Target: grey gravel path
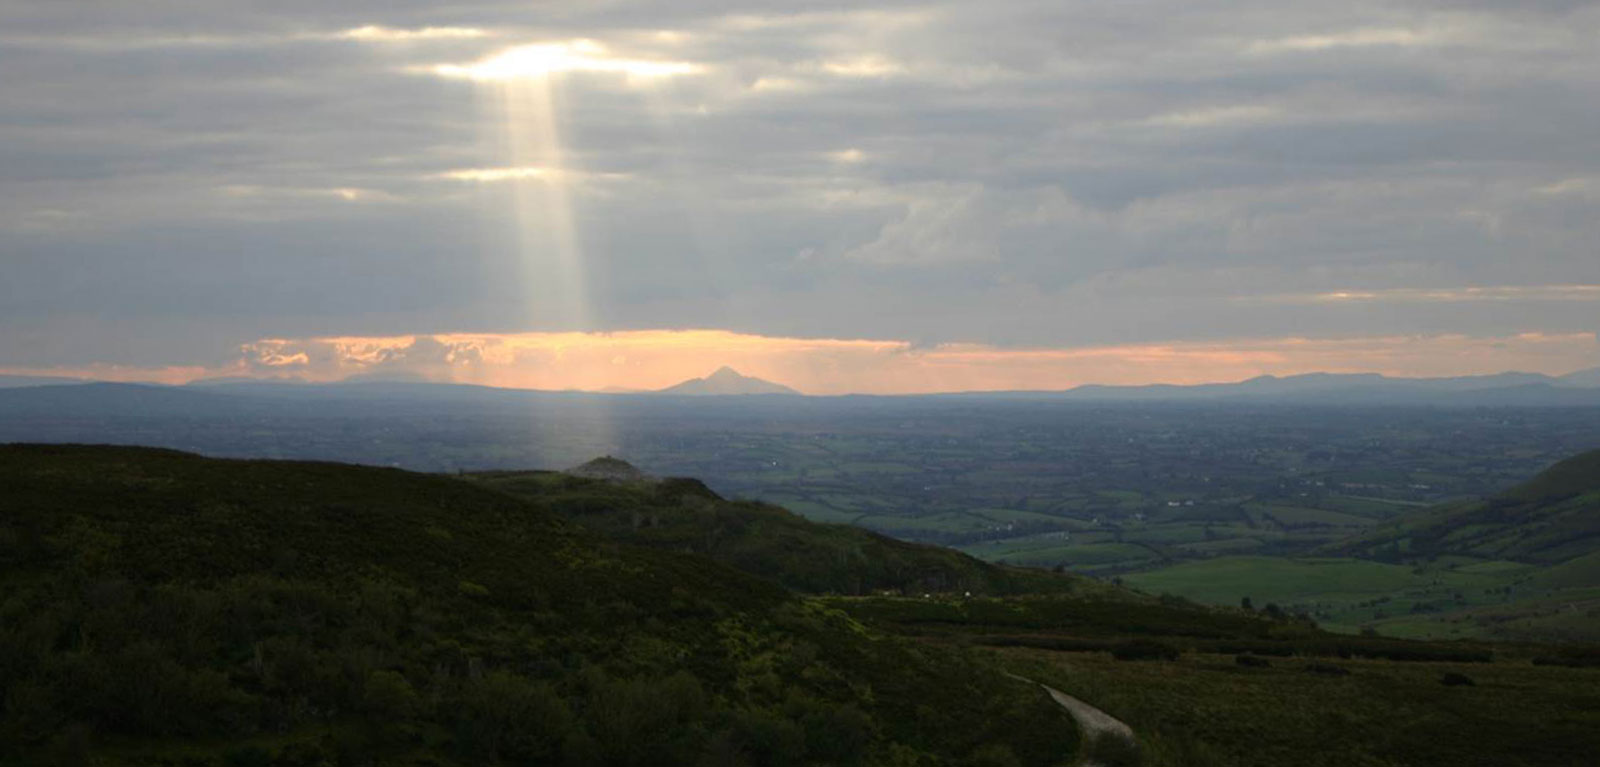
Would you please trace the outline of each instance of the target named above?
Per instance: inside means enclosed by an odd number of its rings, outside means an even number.
[[[1105,736],[1121,737],[1130,740],[1134,740],[1133,731],[1128,725],[1097,708],[1075,697],[1054,688],[1038,683],[1033,680],[1013,674],[1006,674],[1012,678],[1040,686],[1064,709],[1071,715],[1080,728],[1086,743]],[[1084,762],[1082,767],[1095,767],[1093,762]]]

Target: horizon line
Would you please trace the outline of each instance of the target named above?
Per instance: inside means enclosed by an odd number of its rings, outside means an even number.
[[[318,381],[295,377],[233,376],[198,378],[180,383],[133,379],[121,380],[29,372],[15,373],[0,368],[0,379],[37,379],[40,383],[0,388],[16,389],[93,384],[109,384],[174,389],[235,385],[274,384],[311,387],[374,384],[456,387],[548,394],[582,394],[608,396],[657,396],[691,398],[722,397],[796,397],[818,398],[863,397],[929,397],[965,395],[1065,394],[1086,389],[1145,390],[1158,388],[1187,389],[1238,385],[1260,380],[1286,380],[1319,376],[1346,378],[1373,378],[1397,382],[1419,382],[1484,379],[1512,376],[1525,376],[1555,382],[1581,373],[1600,372],[1600,366],[1581,367],[1562,374],[1551,374],[1511,369],[1490,373],[1442,376],[1414,376],[1392,375],[1376,371],[1336,371],[1318,370],[1283,375],[1266,373],[1243,378],[1184,383],[1158,381],[1130,384],[1085,382],[1062,388],[982,388],[913,392],[881,392],[849,391],[829,393],[811,393],[778,382],[743,374],[728,365],[721,365],[743,377],[790,388],[792,392],[755,392],[676,394],[667,391],[680,384],[704,379],[710,375],[685,379],[677,384],[655,389],[628,389],[612,386],[590,389],[573,387],[551,388],[508,386],[463,381],[437,380],[402,377],[386,378],[357,374],[338,380]]]

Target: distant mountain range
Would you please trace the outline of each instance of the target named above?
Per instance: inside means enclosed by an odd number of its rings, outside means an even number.
[[[0,375],[0,389],[33,387],[51,385],[79,384],[89,382],[84,379],[65,377],[39,376],[22,376]]]
[[[659,394],[704,396],[711,395],[737,395],[770,394],[800,395],[798,391],[786,386],[758,378],[742,375],[730,367],[722,366],[707,377],[691,379],[658,391]]]
[[[955,392],[931,397],[980,397],[1107,402],[1265,402],[1337,405],[1537,406],[1600,406],[1600,367],[1558,376],[1517,372],[1446,378],[1394,378],[1376,374],[1313,373],[1286,377],[1262,376],[1238,382],[1191,385],[1156,384],[1140,386],[1086,385],[1067,390],[1047,391]],[[211,378],[179,387],[142,384],[116,384],[64,378],[0,376],[0,391],[7,402],[25,400],[52,405],[85,400],[171,398],[151,391],[278,399],[321,399],[347,401],[451,401],[490,402],[552,396],[715,396],[769,394],[800,395],[796,390],[778,383],[743,375],[726,365],[711,374],[655,391],[611,390],[600,392],[559,392],[418,381],[355,379],[334,383],[311,383],[288,379]]]
[[[1556,377],[1533,373],[1511,372],[1479,376],[1435,378],[1393,378],[1377,374],[1343,374],[1315,373],[1284,377],[1262,376],[1239,382],[1180,386],[1175,385],[1117,386],[1086,385],[1059,393],[1074,399],[1113,400],[1263,400],[1323,404],[1546,405],[1600,404],[1600,367]]]

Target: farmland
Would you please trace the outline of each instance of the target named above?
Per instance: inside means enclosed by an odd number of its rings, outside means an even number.
[[[994,396],[682,399],[540,394],[470,402],[418,396],[371,400],[238,398],[239,405],[186,404],[171,411],[78,416],[64,410],[0,417],[0,441],[85,441],[157,445],[221,456],[332,459],[426,471],[564,468],[600,455],[618,455],[651,474],[698,477],[723,495],[769,501],[821,521],[850,523],[909,539],[955,546],[987,559],[1115,574],[1182,560],[1228,555],[1300,553],[1358,532],[1420,505],[1491,494],[1526,479],[1556,460],[1600,445],[1600,408],[1309,407],[1238,403],[1090,403]]]
[[[1394,519],[1434,504],[1463,504],[1522,482],[1559,459],[1600,446],[1600,408],[1315,407],[1241,403],[1089,403],[999,396],[681,399],[537,393],[467,401],[395,394],[370,401],[293,398],[187,401],[169,411],[129,409],[91,417],[60,409],[0,417],[0,440],[81,441],[151,444],[222,456],[342,460],[436,472],[567,467],[606,453],[624,458],[653,475],[698,477],[722,496],[769,501],[816,521],[852,524],[909,540],[947,545],[989,561],[1073,571],[1213,603],[1235,605],[1244,597],[1306,613],[1338,630],[1374,629],[1403,636],[1587,637],[1600,601],[1580,588],[1596,583],[1592,557],[1533,574],[1486,552],[1418,564],[1305,561],[1342,540],[1382,541]],[[1376,550],[1333,553],[1335,559],[1380,558]]]

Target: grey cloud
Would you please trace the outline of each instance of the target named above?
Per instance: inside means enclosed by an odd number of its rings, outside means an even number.
[[[494,138],[492,87],[426,76],[406,68],[475,60],[515,43],[588,37],[633,56],[693,60],[707,71],[638,90],[613,73],[573,74],[562,79],[562,131],[571,168],[609,176],[577,181],[572,198],[593,329],[711,326],[762,333],[1047,344],[1204,339],[1251,335],[1592,330],[1592,304],[1525,301],[1474,313],[1461,306],[1393,305],[1379,312],[1241,301],[1241,297],[1373,287],[1600,283],[1594,192],[1537,193],[1571,179],[1600,179],[1600,12],[1592,3],[1150,3],[812,4],[794,10],[735,3],[189,3],[97,4],[93,15],[56,1],[11,3],[0,14],[0,235],[0,363],[197,362],[260,337],[566,329],[580,321],[549,310],[543,238],[516,230],[513,186],[439,178],[445,171],[508,165]],[[1427,42],[1250,52],[1260,42],[1378,30],[1449,31]],[[496,37],[383,43],[333,39],[334,32],[363,25],[486,27]],[[871,63],[853,76],[828,64]]]

